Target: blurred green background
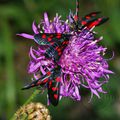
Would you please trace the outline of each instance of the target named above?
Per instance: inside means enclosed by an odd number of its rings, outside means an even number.
[[[31,25],[33,20],[37,20],[37,24],[42,17],[43,19],[43,13],[47,11],[51,20],[57,12],[62,15],[62,19],[66,19],[66,17],[69,13],[69,9],[75,12],[75,0],[0,0],[0,120],[8,120],[14,113],[27,99],[31,95],[34,90],[33,89],[25,91],[21,91],[22,86],[31,80],[31,76],[27,72],[27,68],[29,60],[28,54],[30,46],[35,46],[34,42],[30,40],[22,38],[16,36],[16,33],[26,32],[28,33],[32,33]],[[90,96],[90,92],[83,89],[82,95],[82,99],[80,102],[76,102],[70,99],[66,98],[61,100],[59,105],[56,107],[50,106],[48,107],[54,120],[120,120],[120,0],[80,0],[80,16],[84,15],[93,11],[102,11],[102,14],[110,18],[109,22],[95,29],[99,32],[99,35],[104,35],[104,40],[100,43],[108,48],[106,59],[112,56],[112,50],[115,54],[113,61],[109,61],[110,67],[115,73],[114,75],[110,75],[110,82],[103,88],[109,92],[105,95],[101,94],[101,99],[97,99],[95,95],[90,104],[88,103]],[[38,95],[34,101],[39,101],[46,104],[46,94],[42,95]]]

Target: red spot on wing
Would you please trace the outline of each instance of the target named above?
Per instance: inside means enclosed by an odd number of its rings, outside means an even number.
[[[45,33],[44,35],[43,33],[42,38],[45,39],[46,37]]]
[[[58,95],[56,94],[54,94],[54,98],[57,100],[58,99]]]
[[[58,48],[57,51],[60,52],[61,50],[62,49]]]
[[[59,56],[61,55],[64,48],[64,46],[60,47],[59,47],[55,50],[57,51]],[[65,42],[64,44],[66,44]],[[62,43],[62,45],[63,45],[63,44]]]
[[[62,36],[62,34],[61,33],[57,33],[56,36],[56,38],[60,39]]]
[[[52,91],[57,91],[59,89],[56,87],[52,87]]]
[[[55,44],[53,43],[55,42],[50,42],[51,45]]]
[[[37,85],[40,85],[41,83],[41,81],[39,81],[38,80]]]
[[[92,16],[96,16],[96,13],[93,13]]]
[[[70,42],[69,41],[65,41],[61,44],[66,45]]]
[[[78,20],[78,16],[76,14],[74,17],[75,22],[76,21]]]
[[[52,74],[51,73],[49,70],[47,73],[48,76]]]
[[[55,35],[60,36],[61,36],[61,33],[58,33]]]
[[[86,19],[90,19],[91,17],[90,16],[86,16]]]
[[[44,83],[48,82],[48,78],[47,78],[42,82]]]
[[[66,44],[66,42],[65,40],[62,44],[64,44],[62,45]]]
[[[60,39],[62,37],[60,36],[56,36],[56,38]]]
[[[66,41],[66,44],[70,43],[68,42],[70,41]]]
[[[59,53],[58,51],[58,55],[61,55],[62,54],[61,50]]]
[[[51,41],[53,39],[50,37],[46,40]]]
[[[86,26],[89,28],[93,28],[91,27],[96,26],[101,22],[102,18],[99,18],[99,19],[93,22]]]
[[[49,83],[49,88],[51,88],[52,82],[51,80]]]
[[[58,46],[54,49],[57,50],[59,47]]]
[[[47,78],[42,81],[39,80],[36,85],[38,86],[39,85],[44,84],[48,82],[48,78]]]
[[[56,80],[56,82],[60,82],[61,78],[59,77],[57,77]]]
[[[83,24],[81,25],[84,25],[88,23],[85,21],[80,22]]]
[[[36,85],[34,84],[30,85],[33,87]]]

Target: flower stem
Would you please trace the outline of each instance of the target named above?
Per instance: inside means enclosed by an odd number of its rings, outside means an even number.
[[[35,90],[33,93],[23,105],[23,106],[29,104],[36,96],[40,91],[39,90]],[[18,113],[20,109],[20,107],[14,114],[10,120],[17,120],[16,115],[16,113]],[[26,117],[26,116],[25,115],[25,117]]]
[[[35,90],[31,96],[29,98],[23,105],[25,105],[31,102],[36,96],[40,91],[41,90]]]

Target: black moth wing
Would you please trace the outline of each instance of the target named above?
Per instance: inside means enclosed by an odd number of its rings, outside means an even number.
[[[71,35],[69,34],[55,33],[38,33],[40,34],[35,34],[34,36],[34,40],[37,44],[42,45],[46,45],[50,46],[46,49],[45,55],[47,58],[51,58],[56,62],[58,61],[63,51],[67,45],[69,41],[69,39]]]
[[[108,20],[108,18],[104,17],[98,17],[97,15],[101,13],[102,12],[93,12],[91,13],[86,15],[80,19],[81,29],[85,27],[87,27],[89,29],[93,27],[94,26],[98,26],[102,24]]]
[[[61,72],[60,68],[61,70],[60,66],[58,66],[53,70],[53,74],[52,74],[48,83],[48,87],[47,85],[48,89],[48,98],[50,103],[55,106],[58,105],[59,101],[60,91],[60,84],[61,76]]]
[[[80,17],[80,22],[82,26],[84,26],[89,23],[93,21],[98,17],[96,16],[102,12],[99,11],[97,12],[92,12],[88,14],[81,18]]]
[[[23,87],[22,90],[29,89],[33,87],[39,86],[43,86],[47,84],[49,80],[49,78],[51,75],[51,71],[48,71],[47,73],[40,78],[31,82],[31,83]]]
[[[63,51],[68,44],[69,42],[69,37],[64,37],[62,38],[56,42],[52,45],[46,50],[45,55],[47,58],[52,58],[56,63],[58,61],[61,56],[63,52]]]
[[[97,15],[101,13],[100,11],[95,11],[97,12],[92,12],[88,14],[81,18],[81,20],[89,20],[89,19],[97,17]]]
[[[67,37],[71,35],[69,35],[60,33],[38,33],[40,34],[35,34],[34,36],[34,40],[37,44],[42,45],[52,45],[56,42],[61,40],[61,38],[64,39],[65,38],[69,38]]]
[[[59,103],[60,88],[61,73],[61,68],[60,66],[56,66],[55,68],[50,71],[47,72],[47,73],[37,80],[35,80],[29,84],[23,87],[22,90],[29,89],[33,87],[39,86],[43,87],[47,87],[48,91],[48,98],[51,104],[55,106]]]
[[[95,26],[98,26],[106,22],[106,20],[107,22],[109,18],[107,17],[101,17],[99,18],[98,18],[91,22],[86,25],[88,29],[89,29]]]
[[[67,45],[69,41],[71,35],[69,34],[54,33],[41,33],[34,35],[34,40],[38,43],[36,44],[43,45],[48,45],[48,48],[46,48],[45,57],[48,58],[52,58],[56,63],[59,59],[63,51]]]

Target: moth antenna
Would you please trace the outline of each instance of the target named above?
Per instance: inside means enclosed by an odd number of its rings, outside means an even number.
[[[76,13],[74,17],[75,21],[78,21],[79,15],[79,0],[76,0]]]
[[[79,0],[76,0],[76,15],[79,19]]]

